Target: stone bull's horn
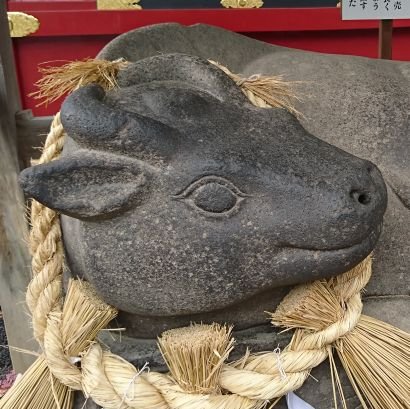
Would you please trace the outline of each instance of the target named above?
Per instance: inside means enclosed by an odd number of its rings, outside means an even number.
[[[61,121],[67,134],[82,146],[104,150],[108,149],[129,154],[136,154],[142,150],[165,156],[173,153],[179,144],[180,137],[178,131],[154,119],[135,113],[127,112],[117,107],[109,106],[109,99],[102,87],[96,84],[91,84],[80,88],[67,97],[61,108]]]

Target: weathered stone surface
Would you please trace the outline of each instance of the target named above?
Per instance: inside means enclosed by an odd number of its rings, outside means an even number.
[[[201,25],[189,27],[170,24],[148,27],[125,34],[110,42],[98,56],[110,59],[123,58],[136,62],[119,76],[120,90],[105,94],[93,86],[75,93],[65,104],[62,116],[70,137],[62,160],[24,175],[27,190],[65,213],[62,222],[68,264],[73,274],[87,277],[107,300],[123,309],[117,324],[129,328],[122,342],[108,340],[114,350],[140,366],[148,359],[154,368],[162,367],[161,358],[155,350],[155,336],[163,330],[196,321],[235,322],[239,353],[248,344],[255,350],[275,349],[279,341],[275,332],[269,334],[264,311],[273,309],[292,284],[345,270],[374,248],[385,199],[384,186],[375,167],[316,140],[311,134],[361,158],[375,162],[386,179],[389,200],[381,238],[375,250],[374,276],[368,287],[366,307],[369,313],[406,329],[410,326],[408,315],[410,278],[406,272],[409,264],[410,142],[408,135],[410,64],[304,52],[269,45],[216,28]],[[304,97],[297,107],[304,115],[300,123],[281,110],[263,111],[251,107],[226,78],[199,59],[163,53],[183,53],[217,61],[242,74],[285,74],[287,79],[303,81],[296,89]],[[298,393],[317,409],[333,408],[328,363],[312,371],[319,384],[310,378]],[[79,165],[63,177],[64,186],[76,185],[74,190],[62,186],[50,195],[42,193],[63,166],[72,166],[73,161]],[[205,212],[220,214],[234,202],[226,188],[238,196],[233,211],[221,219]],[[100,163],[105,182],[95,186],[89,182],[99,173],[91,163]],[[350,408],[359,405],[342,374]],[[65,196],[83,198],[79,203],[59,201]],[[367,237],[371,239],[357,248],[350,247]],[[362,191],[370,195],[361,197],[364,204],[357,201]]]
[[[266,322],[263,310],[273,310],[283,295],[282,287],[340,273],[355,265],[372,250],[377,240],[386,204],[386,190],[379,171],[374,165],[319,140],[307,132],[294,117],[284,110],[255,108],[235,84],[219,69],[201,58],[178,54],[162,54],[131,64],[118,75],[119,88],[106,93],[96,85],[83,87],[68,97],[62,106],[61,117],[66,132],[76,143],[66,145],[62,159],[24,171],[21,179],[26,191],[42,202],[64,214],[62,224],[69,268],[73,274],[87,278],[106,301],[128,314],[127,326],[130,336],[153,337],[166,328],[197,322],[218,320],[235,323],[239,330]]]

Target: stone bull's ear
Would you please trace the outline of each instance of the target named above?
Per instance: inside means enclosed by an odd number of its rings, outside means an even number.
[[[87,218],[93,218],[116,214],[140,203],[148,190],[148,176],[144,164],[139,161],[110,154],[91,152],[77,151],[75,154],[44,164],[25,169],[20,175],[20,183],[25,193],[48,207],[67,215],[80,219]]]

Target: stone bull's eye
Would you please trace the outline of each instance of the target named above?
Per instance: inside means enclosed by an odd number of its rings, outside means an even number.
[[[203,210],[210,212],[216,213],[220,213],[231,210],[236,204],[237,200],[237,196],[230,189],[223,185],[214,182],[210,182],[197,188],[193,195],[193,201],[195,205]]]
[[[175,199],[184,199],[189,205],[207,216],[229,215],[236,211],[239,207],[239,203],[247,196],[243,193],[231,182],[223,178],[216,176],[206,176],[196,181],[187,187],[181,194],[174,196]]]

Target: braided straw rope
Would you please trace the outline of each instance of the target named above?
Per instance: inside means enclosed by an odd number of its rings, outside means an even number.
[[[33,330],[36,340],[42,345],[44,341],[44,336],[47,326],[47,317],[52,312],[61,312],[63,250],[59,217],[56,212],[33,199],[31,209],[32,228],[30,234],[30,249],[32,256],[32,279],[28,287],[26,295],[26,302],[32,316]],[[47,163],[58,158],[62,150],[64,142],[64,132],[59,112],[53,120],[41,157],[37,164]]]
[[[27,291],[27,303],[32,314],[34,334],[41,345],[52,374],[64,384],[75,390],[81,390],[98,404],[107,409],[142,408],[164,409],[169,408],[201,408],[206,409],[261,408],[269,401],[297,389],[303,384],[312,369],[327,358],[330,345],[352,330],[360,318],[362,307],[360,292],[370,277],[371,271],[370,256],[356,268],[335,279],[328,281],[344,306],[344,314],[336,321],[318,331],[299,330],[288,347],[280,355],[281,364],[279,369],[277,353],[271,352],[245,357],[240,363],[221,366],[219,384],[225,394],[188,393],[170,376],[154,372],[142,373],[122,358],[102,349],[98,343],[93,343],[78,354],[81,358],[81,370],[74,362],[68,352],[70,348],[65,343],[63,331],[62,267],[63,261],[63,249],[59,217],[54,211],[33,200],[32,205],[32,228],[30,237],[33,277]],[[54,118],[39,164],[58,159],[64,143],[64,132],[59,113]],[[260,107],[266,107],[266,102],[260,98],[252,97],[251,102]]]

